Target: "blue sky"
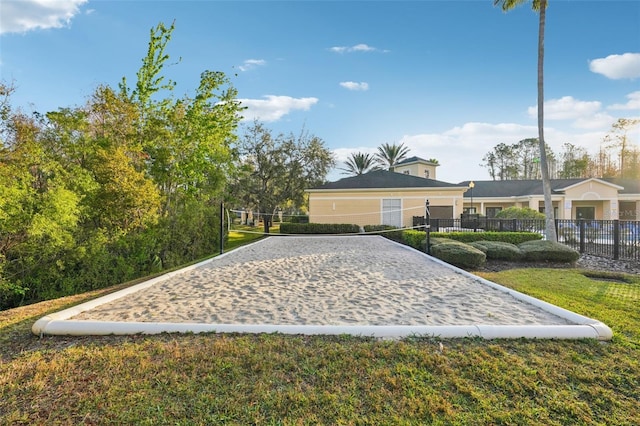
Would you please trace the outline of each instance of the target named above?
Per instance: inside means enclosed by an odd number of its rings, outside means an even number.
[[[164,73],[177,83],[176,95],[191,94],[204,70],[225,71],[239,92],[239,97],[247,107],[246,120],[260,119],[276,132],[299,132],[302,127],[322,138],[341,161],[352,151],[374,152],[381,143],[406,143],[413,155],[440,160],[437,179],[449,182],[490,179],[481,158],[500,142],[511,144],[528,137],[536,137],[536,74],[538,17],[527,4],[505,14],[489,0],[457,1],[204,1],[0,0],[0,79],[18,86],[11,104],[27,111],[45,112],[63,107],[81,106],[99,84],[116,86],[124,75],[132,85],[148,44],[150,29],[160,22],[176,25],[167,53],[172,57]],[[547,16],[545,80],[546,141],[557,153],[566,141],[596,153],[612,123],[620,117],[640,119],[640,1],[582,1],[550,0]],[[640,129],[630,133],[631,142],[640,144]],[[336,170],[329,175],[330,181],[344,177]]]

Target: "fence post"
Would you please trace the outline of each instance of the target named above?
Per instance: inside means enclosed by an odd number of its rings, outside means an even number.
[[[425,211],[425,221],[426,243],[426,248],[425,252],[430,255],[430,213],[429,204],[430,206],[429,200],[426,200]]]
[[[613,251],[613,256],[614,260],[618,260],[619,259],[620,249],[620,221],[616,219],[616,220],[612,221],[614,222],[613,233],[614,244]]]
[[[580,253],[584,253],[585,251],[585,221],[581,218],[579,221],[579,244],[580,250],[579,248]]]

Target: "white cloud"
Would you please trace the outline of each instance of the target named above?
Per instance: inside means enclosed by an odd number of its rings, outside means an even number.
[[[590,61],[589,66],[590,70],[595,73],[601,74],[610,79],[623,79],[627,78],[631,79],[640,77],[640,53],[625,53],[621,55],[610,55],[605,58],[601,58]]]
[[[263,66],[266,65],[266,61],[262,59],[248,59],[243,62],[243,64],[238,67],[242,72],[248,71],[257,67]]]
[[[22,33],[38,29],[61,28],[69,25],[73,17],[79,13],[79,7],[89,0],[2,0],[2,12],[0,15],[0,33]]]
[[[544,113],[545,119],[554,120],[574,120],[591,116],[598,112],[601,108],[602,104],[597,101],[582,101],[575,99],[571,96],[565,96],[559,99],[553,99],[549,100],[544,103]],[[537,117],[537,106],[532,106],[528,108],[528,113],[530,117],[535,118]]]
[[[338,163],[344,163],[349,158],[351,154],[359,152],[366,153],[373,155],[377,154],[377,148],[373,147],[356,147],[354,148],[339,148],[332,151]],[[344,164],[339,164],[339,167],[344,167]]]
[[[606,113],[600,112],[592,115],[583,117],[576,119],[572,125],[572,127],[579,129],[592,130],[605,129],[610,127],[615,120],[615,118]]]
[[[297,98],[286,96],[267,95],[262,99],[239,99],[242,105],[249,108],[243,111],[243,121],[250,121],[256,119],[267,122],[271,122],[276,121],[293,111],[300,110],[306,111],[318,102],[318,98],[313,97]]]
[[[364,82],[362,82],[358,83],[358,82],[347,81],[345,82],[340,82],[339,85],[349,90],[356,91],[366,91],[370,88],[369,87],[368,83]]]
[[[492,123],[470,122],[452,128],[440,133],[405,135],[398,141],[410,147],[410,155],[415,155],[426,159],[433,158],[437,159],[441,165],[437,170],[437,179],[448,182],[455,183],[470,179],[481,180],[490,180],[487,168],[481,165],[483,157],[501,142],[510,145],[527,138],[534,138],[538,137],[537,126],[522,125],[515,123]],[[589,152],[593,154],[597,151],[607,131],[568,132],[551,127],[545,127],[545,140],[555,153],[560,153],[565,142],[570,142],[585,148]]]
[[[626,96],[629,100],[626,104],[615,104],[608,107],[606,109],[615,110],[640,110],[640,91],[636,91],[631,93]]]
[[[527,138],[534,138],[538,136],[537,126],[512,123],[468,122],[437,133],[407,134],[398,139],[398,143],[404,143],[410,150],[410,156],[417,156],[427,159],[434,158],[438,160],[441,166],[437,168],[436,179],[456,184],[465,180],[491,180],[487,168],[481,165],[483,157],[501,143],[510,145]],[[545,126],[545,140],[555,153],[560,154],[564,143],[569,142],[584,148],[592,155],[596,154],[615,119],[606,116],[606,123],[601,123],[602,129],[562,129]],[[359,147],[357,148],[343,148],[332,150],[339,162],[343,163],[351,152],[362,152],[375,153],[376,147]],[[344,177],[337,169],[329,175],[329,180],[337,180]],[[640,134],[635,135],[629,134],[631,143],[639,143]]]
[[[336,46],[329,48],[330,51],[338,53],[364,52],[370,52],[379,51],[381,50],[363,43],[350,46]],[[382,50],[382,52],[389,52],[386,50]]]

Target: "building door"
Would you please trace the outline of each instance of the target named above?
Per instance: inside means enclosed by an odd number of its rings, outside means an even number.
[[[401,199],[382,199],[382,224],[396,227],[401,228],[402,226],[402,220]]]
[[[594,220],[595,218],[595,207],[576,207],[576,219]]]

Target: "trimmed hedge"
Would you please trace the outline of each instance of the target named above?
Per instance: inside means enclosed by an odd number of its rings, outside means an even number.
[[[467,244],[451,240],[448,242],[441,242],[431,246],[431,254],[439,259],[456,266],[467,269],[472,269],[480,267],[486,262],[486,255],[482,251]]]
[[[565,262],[574,262],[579,259],[580,253],[573,249],[560,243],[543,240],[539,241],[530,241],[519,244],[518,247],[523,253],[525,260],[532,261]]]
[[[482,240],[484,241],[471,242],[469,245],[482,251],[486,254],[487,259],[503,260],[512,261],[523,260],[524,255],[517,245],[498,241],[490,241]]]
[[[360,226],[353,224],[329,224],[307,223],[288,223],[284,222],[280,224],[280,234],[335,234],[360,233]]]
[[[542,237],[540,234],[528,232],[453,232],[449,233],[437,232],[431,232],[430,237],[431,245],[434,245],[434,240],[446,239],[469,243],[476,241],[496,241],[508,243],[516,245],[528,241],[540,240]],[[407,230],[402,233],[402,241],[406,244],[412,247],[424,251],[426,235],[426,231]]]
[[[431,238],[447,238],[466,243],[477,241],[498,241],[505,242],[517,245],[524,242],[529,241],[542,240],[542,235],[531,232],[496,232],[488,231],[486,232],[449,232],[451,233],[435,232],[431,232]]]
[[[385,225],[364,225],[364,232],[383,236],[394,241],[399,242],[404,242],[403,237],[403,231],[393,226]]]
[[[425,250],[426,242],[426,233],[423,231],[407,230],[402,232],[402,239],[403,243],[415,249],[423,251]]]

